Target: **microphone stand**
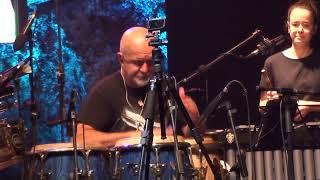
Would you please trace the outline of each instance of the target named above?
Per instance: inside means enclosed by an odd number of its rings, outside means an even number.
[[[160,48],[156,46],[152,51],[152,57],[154,64],[154,72],[153,77],[150,81],[150,85],[149,89],[147,93],[147,97],[145,106],[145,110],[144,117],[146,122],[145,123],[144,130],[141,135],[141,141],[140,143],[142,147],[141,157],[139,165],[139,174],[138,179],[141,180],[143,179],[142,175],[144,174],[144,180],[148,180],[149,178],[150,158],[151,148],[152,150],[153,136],[154,117],[155,103],[156,93],[161,92],[162,94],[162,89],[159,89],[161,84],[162,79],[161,58],[162,57],[161,50]],[[163,106],[159,104],[159,107]],[[162,132],[161,135],[163,135]],[[163,131],[162,129],[161,132]]]
[[[34,79],[33,56],[33,49],[34,45],[33,40],[33,34],[31,28],[30,28],[27,33],[27,36],[29,44],[29,51],[30,55],[29,58],[31,70],[31,73],[29,74],[30,92],[30,100],[31,98],[30,111],[31,115],[30,118],[32,126],[32,146],[34,149],[35,152],[35,147],[37,140],[37,121],[39,117],[37,106],[35,99],[34,92]]]
[[[36,16],[36,11],[35,9],[31,17],[25,27],[22,33],[17,36],[13,45],[13,49],[16,51],[22,49],[24,46],[26,41],[30,42],[29,43],[29,56],[28,58],[30,62],[31,73],[29,74],[30,94],[30,102],[31,100],[30,107],[30,118],[32,129],[32,146],[34,151],[35,151],[35,147],[37,140],[37,127],[36,123],[38,118],[39,118],[39,114],[37,109],[37,105],[35,100],[34,91],[34,82],[33,55],[33,49],[34,45],[33,38],[33,34],[31,28],[32,23],[34,20]]]
[[[78,159],[77,148],[76,133],[77,129],[77,125],[76,121],[77,121],[76,115],[75,104],[75,95],[76,93],[74,89],[73,89],[71,93],[70,99],[69,116],[72,122],[72,131],[73,143],[74,163],[74,179],[77,180],[79,179]]]
[[[176,158],[177,170],[176,175],[177,173],[178,180],[183,180],[184,178],[184,173],[183,164],[182,160],[181,153],[179,150],[178,140],[176,130],[176,109],[177,107],[173,104],[172,100],[168,97],[167,98],[167,102],[170,114],[172,125],[174,140],[174,149]]]
[[[203,112],[200,117],[200,120],[198,121],[202,122],[206,120],[210,115],[213,112],[218,108],[218,106],[220,103],[222,99],[228,92],[228,88],[230,84],[229,82],[221,92],[220,90],[220,92],[210,103]]]
[[[195,141],[198,145],[208,164],[215,177],[216,180],[221,180],[220,167],[220,165],[214,165],[208,154],[208,152],[202,142],[204,140],[199,130],[195,125],[191,119],[186,109],[183,104],[181,99],[176,89],[174,84],[170,83],[172,81],[167,81],[168,83],[169,91],[171,95],[174,99],[177,104],[180,108],[183,115],[187,124],[191,131],[191,135],[192,135]]]
[[[254,38],[261,33],[261,30],[256,30],[256,31],[252,33],[252,35],[248,37],[248,38],[241,42],[237,45],[226,52],[220,55],[215,59],[209,63],[205,65],[200,65],[196,71],[191,74],[187,77],[182,79],[182,80],[177,83],[177,85],[180,85],[182,83],[186,83],[197,77],[203,73],[204,73],[209,70],[212,66],[219,62],[223,59],[228,55],[232,54],[232,53],[240,48],[252,39]]]
[[[286,141],[287,145],[287,152],[288,160],[287,171],[288,179],[294,179],[294,175],[293,156],[293,139],[292,132],[293,126],[292,119],[293,119],[291,110],[293,99],[292,101],[291,94],[284,94],[283,99],[285,111],[284,110],[285,120],[285,130],[287,137]],[[294,102],[295,104],[297,103],[295,102]],[[282,121],[281,119],[280,121]],[[280,112],[281,114],[281,111]]]
[[[60,15],[59,0],[55,0],[56,16],[57,25],[58,33],[58,58],[59,62],[57,76],[59,87],[59,105],[60,103],[59,112],[59,118],[63,123],[63,120],[65,120],[66,113],[65,112],[64,103],[65,105],[64,96],[64,88],[65,84],[64,77],[65,76],[64,71],[64,67],[62,57],[62,49],[61,34],[60,19]],[[64,128],[62,123],[61,126],[61,141],[64,142]]]
[[[238,162],[232,167],[235,167],[236,169],[237,177],[239,177],[239,171],[243,179],[247,179],[248,175],[248,173],[244,156],[242,154],[240,148],[236,131],[233,118],[233,114],[235,110],[233,109],[232,109],[230,101],[225,101],[223,104],[223,106],[225,106],[231,126],[234,136],[237,152],[237,158]]]

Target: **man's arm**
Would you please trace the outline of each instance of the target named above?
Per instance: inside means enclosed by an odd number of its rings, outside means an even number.
[[[135,131],[115,132],[105,132],[99,131],[93,128],[92,126],[80,123],[77,126],[77,142],[79,145],[83,145],[83,132],[84,130],[85,140],[85,145],[87,146],[100,147],[114,147],[115,143],[120,139],[131,137],[134,137],[141,136],[141,132],[139,131]]]
[[[84,130],[85,138],[85,145],[91,147],[114,147],[119,140],[129,138],[135,142],[127,142],[128,144],[132,143],[133,144],[140,144],[141,132],[142,131],[138,131],[132,130],[133,131],[113,132],[104,132],[94,129],[92,126],[80,123],[78,123],[77,128],[77,142],[78,146],[83,146],[83,132]],[[159,128],[154,128],[153,131],[154,138],[159,137],[160,137],[161,133],[161,129]],[[170,136],[172,135],[172,129],[168,128],[166,134]]]
[[[195,126],[199,128],[202,133],[204,131],[206,127],[205,124],[200,122],[200,114],[198,108],[196,104],[190,96],[185,95],[185,92],[183,87],[180,87],[179,90],[179,95],[181,99],[183,104],[188,112],[189,115],[191,119],[195,125]],[[188,125],[186,123],[186,125],[182,127],[182,131],[185,137],[186,136],[190,136],[190,129]]]

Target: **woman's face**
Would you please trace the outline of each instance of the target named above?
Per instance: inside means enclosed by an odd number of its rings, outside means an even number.
[[[314,20],[312,14],[309,10],[299,7],[297,7],[292,10],[289,17],[288,24],[288,32],[290,35],[292,42],[293,45],[296,46],[304,47],[308,47],[310,46],[310,42],[315,31],[314,22]]]

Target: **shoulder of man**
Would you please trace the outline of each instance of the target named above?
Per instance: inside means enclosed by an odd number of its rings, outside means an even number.
[[[90,93],[97,92],[109,92],[113,90],[113,89],[117,89],[117,86],[118,88],[120,84],[121,86],[122,81],[120,73],[120,71],[117,71],[99,80],[95,83],[94,84],[90,90]]]

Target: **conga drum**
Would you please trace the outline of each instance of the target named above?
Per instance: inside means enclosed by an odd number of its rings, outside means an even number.
[[[113,175],[113,179],[136,179],[139,174],[139,168],[142,148],[140,144],[140,137],[133,137],[119,140],[112,149]],[[153,141],[152,149],[150,155],[149,179],[176,179],[177,173],[177,162],[175,152],[175,147],[174,140],[173,136],[167,136],[167,139],[161,139],[160,136],[154,136]],[[180,154],[181,163],[183,167],[184,179],[192,179],[191,166],[188,154],[188,147],[190,147],[189,143],[184,142],[183,138],[179,136],[178,139],[178,154]]]
[[[72,143],[56,143],[52,144],[45,144],[37,145],[33,148],[27,154],[27,161],[25,179],[54,179],[65,180],[74,179],[74,149]],[[111,174],[109,164],[109,157],[110,155],[108,149],[103,147],[89,146],[85,148],[78,146],[77,151],[78,156],[77,161],[79,172],[80,177],[88,178],[97,180],[104,179],[111,179]]]

